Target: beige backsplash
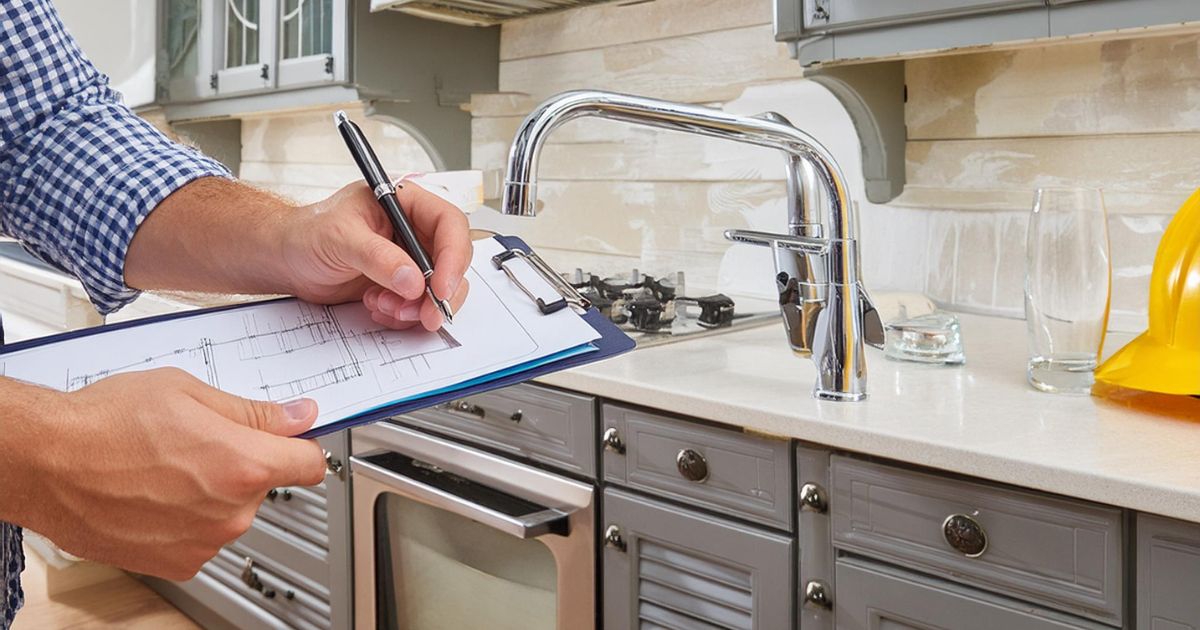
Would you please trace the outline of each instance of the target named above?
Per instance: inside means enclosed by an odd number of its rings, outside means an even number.
[[[1040,185],[1096,185],[1105,188],[1113,252],[1113,329],[1137,330],[1144,326],[1147,284],[1156,244],[1172,213],[1195,187],[1200,165],[1200,67],[1195,35],[1072,44],[909,61],[907,189],[886,206],[867,203],[863,197],[857,137],[846,113],[826,90],[800,78],[801,70],[771,38],[769,0],[658,0],[653,3],[589,7],[505,24],[501,40],[500,93],[473,97],[473,167],[502,173],[509,142],[520,120],[539,100],[566,89],[594,87],[712,105],[742,114],[779,111],[826,145],[843,165],[860,208],[864,277],[871,290],[922,291],[943,305],[1007,316],[1021,317],[1025,227],[1034,189]],[[771,262],[765,252],[724,242],[724,228],[782,229],[786,220],[782,160],[770,150],[596,120],[571,122],[553,135],[543,155],[539,192],[545,208],[536,220],[477,213],[472,223],[522,235],[561,267],[586,266],[605,274],[637,267],[649,273],[685,268],[692,288],[765,296],[771,294]],[[317,199],[357,176],[327,120],[331,109],[245,120],[242,177],[301,200]],[[373,122],[363,127],[386,163],[398,170],[426,170],[431,164],[413,140],[397,128]]]

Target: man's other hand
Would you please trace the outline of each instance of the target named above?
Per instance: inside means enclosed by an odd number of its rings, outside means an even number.
[[[178,369],[166,368],[111,376],[70,394],[53,394],[54,408],[38,410],[41,418],[54,425],[45,441],[30,445],[39,475],[37,506],[23,525],[48,537],[67,552],[136,572],[177,580],[188,579],[224,545],[246,532],[269,489],[280,486],[320,484],[325,474],[323,452],[315,441],[292,438],[310,427],[318,415],[316,402],[304,398],[284,405],[243,399],[221,392]]]

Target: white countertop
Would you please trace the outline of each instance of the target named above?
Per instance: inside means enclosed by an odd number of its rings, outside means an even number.
[[[815,369],[810,360],[793,357],[779,324],[641,349],[616,358],[543,377],[538,382],[743,428],[750,432],[797,439],[1075,497],[1200,522],[1200,399],[1125,393],[1122,400],[1048,394],[1033,390],[1025,381],[1025,322],[960,314],[967,359],[965,367],[931,366],[887,360],[879,350],[868,349],[868,401],[857,403],[823,402],[811,398]],[[1109,336],[1109,350],[1121,346],[1129,336]]]

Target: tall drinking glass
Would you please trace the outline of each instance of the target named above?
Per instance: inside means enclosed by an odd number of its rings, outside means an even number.
[[[1109,309],[1111,274],[1107,217],[1100,189],[1081,188],[1044,188],[1037,191],[1027,234],[1025,305],[1030,354],[1027,372],[1028,382],[1039,390],[1048,392],[1087,394],[1094,381],[1093,374],[1103,345]]]

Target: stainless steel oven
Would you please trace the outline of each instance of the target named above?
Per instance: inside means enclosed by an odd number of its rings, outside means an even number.
[[[396,424],[380,423],[352,431],[352,472],[355,624],[356,629],[454,630],[484,627],[491,629],[582,629],[596,627],[595,488],[591,485]]]

